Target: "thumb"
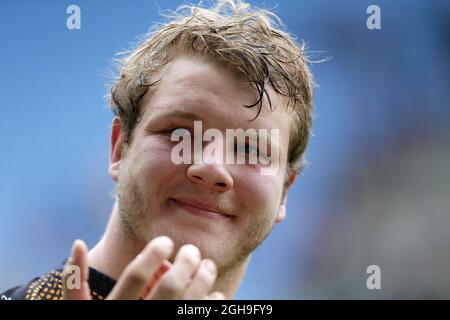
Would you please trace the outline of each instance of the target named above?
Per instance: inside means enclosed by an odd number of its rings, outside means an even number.
[[[81,240],[76,240],[72,247],[71,255],[64,268],[62,279],[63,285],[63,289],[62,300],[92,300],[90,293],[88,281],[89,269],[87,259],[87,245]]]

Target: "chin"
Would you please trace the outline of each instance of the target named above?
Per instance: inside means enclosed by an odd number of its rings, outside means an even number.
[[[178,233],[173,235],[167,234],[175,243],[175,252],[177,252],[183,245],[188,244],[192,244],[198,247],[201,253],[202,258],[208,258],[212,260],[217,263],[222,260],[224,255],[223,240],[222,240],[211,234],[204,232],[199,232],[198,229],[196,233],[192,232],[182,234]]]

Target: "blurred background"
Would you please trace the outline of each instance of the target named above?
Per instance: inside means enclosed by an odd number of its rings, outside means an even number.
[[[305,41],[318,58],[330,57],[330,61],[312,66],[316,81],[314,133],[307,152],[310,164],[298,179],[288,197],[287,220],[275,227],[272,234],[256,251],[236,299],[311,299],[450,298],[450,3],[446,1],[384,0],[326,1],[322,0],[274,1],[249,1],[261,7],[274,8],[293,35]],[[38,1],[0,1],[0,169],[0,291],[25,282],[59,264],[68,255],[74,238],[83,238],[91,248],[99,239],[105,227],[113,201],[110,194],[115,186],[107,173],[111,113],[104,97],[114,54],[127,48],[155,22],[162,22],[158,11],[176,8],[181,2],[156,0]],[[81,8],[81,30],[68,30],[66,8],[73,3]],[[368,30],[366,8],[373,3],[381,8],[381,30]],[[366,285],[368,265],[378,265],[381,270],[381,290],[369,290]]]

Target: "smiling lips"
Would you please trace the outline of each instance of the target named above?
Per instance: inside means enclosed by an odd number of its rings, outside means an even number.
[[[232,215],[226,213],[221,210],[215,206],[193,198],[183,196],[181,197],[171,198],[170,200],[176,205],[181,208],[193,214],[201,216],[212,219],[224,219],[232,217]]]

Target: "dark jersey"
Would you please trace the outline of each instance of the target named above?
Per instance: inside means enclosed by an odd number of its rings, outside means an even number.
[[[17,286],[0,293],[0,299],[5,300],[62,300],[62,272],[64,264],[53,269],[45,274],[44,276],[35,278],[26,284]],[[89,268],[89,276],[88,281],[93,301],[94,300],[103,300],[110,292],[115,284],[115,280],[92,268]]]

